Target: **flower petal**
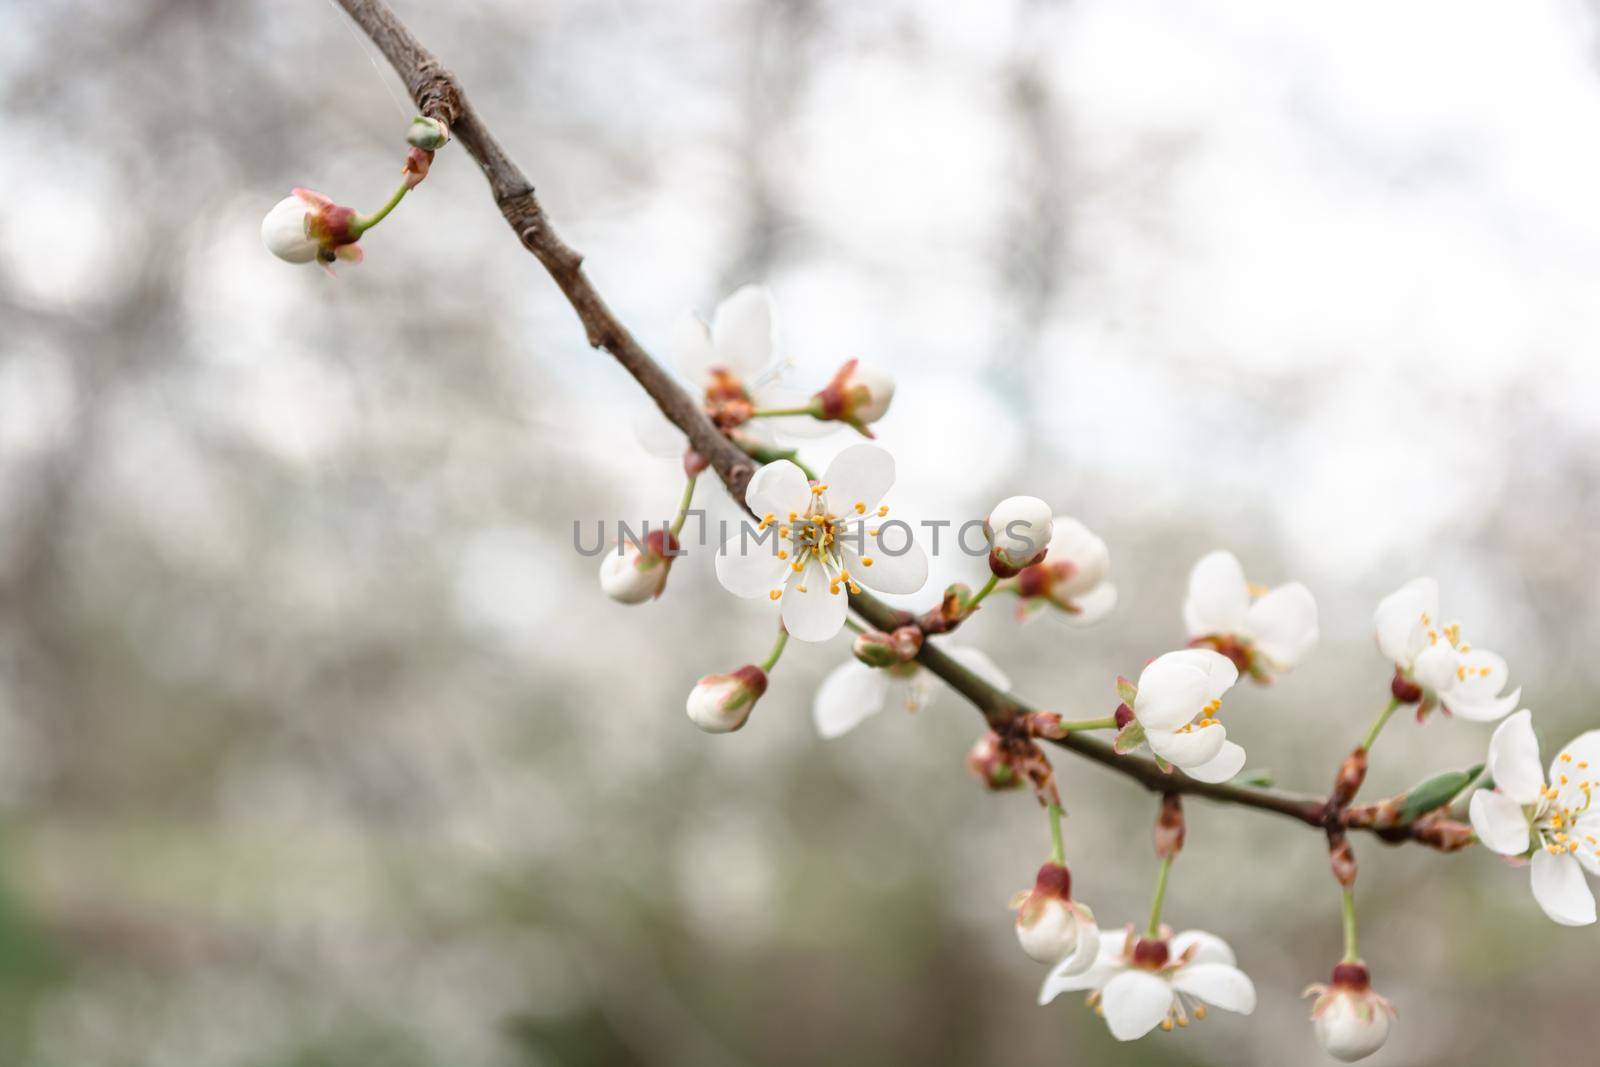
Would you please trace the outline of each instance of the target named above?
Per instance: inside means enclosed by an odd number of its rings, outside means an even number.
[[[893,594],[908,594],[920,591],[927,582],[929,567],[928,557],[920,545],[913,541],[899,554],[891,555],[881,549],[861,556],[852,544],[847,540],[841,543],[840,554],[846,569],[858,583],[878,592]]]
[[[654,406],[640,407],[634,415],[632,421],[635,437],[645,452],[652,456],[667,459],[681,459],[687,447],[687,440],[684,434],[674,425]]]
[[[1178,657],[1179,653],[1167,653],[1146,667],[1139,677],[1133,710],[1140,723],[1148,729],[1173,730],[1191,721],[1208,701],[1208,677],[1202,669]]]
[[[1480,789],[1473,794],[1469,803],[1469,818],[1475,833],[1484,846],[1503,855],[1519,856],[1527,853],[1530,843],[1530,830],[1528,820],[1521,806],[1514,800],[1497,790]]]
[[[1301,661],[1317,642],[1319,635],[1318,615],[1315,600],[1307,587],[1295,581],[1273,589],[1250,606],[1245,622],[1245,630],[1258,650],[1279,670],[1288,670]]]
[[[1549,781],[1559,786],[1562,774],[1570,779],[1562,792],[1570,790],[1576,793],[1581,789],[1580,782],[1600,779],[1600,730],[1592,730],[1579,735],[1565,746],[1552,762]],[[1563,795],[1560,799],[1564,806],[1575,807],[1583,806],[1581,795],[1570,798]],[[1600,781],[1596,781],[1590,790],[1600,790]]]
[[[1171,978],[1173,987],[1182,992],[1187,993],[1221,1009],[1247,1015],[1254,1011],[1257,999],[1255,987],[1249,977],[1235,966],[1219,962],[1199,962],[1180,967]]]
[[[799,466],[787,460],[778,460],[760,467],[751,478],[746,491],[746,503],[756,516],[774,515],[781,522],[786,521],[790,513],[805,514],[809,508],[812,495],[809,480]]]
[[[1389,659],[1399,665],[1409,666],[1426,637],[1427,626],[1421,621],[1424,614],[1436,622],[1438,617],[1438,585],[1433,579],[1424,577],[1413,580],[1381,600],[1373,616],[1379,648]]]
[[[721,302],[715,312],[710,332],[717,360],[741,378],[750,378],[765,369],[772,360],[774,315],[771,295],[765,287],[746,284]]]
[[[773,538],[757,544],[754,534],[747,527],[733,533],[723,545],[716,559],[715,566],[718,579],[728,591],[738,596],[748,598],[770,596],[771,591],[781,589],[787,578],[788,564],[776,556],[777,549]]]
[[[840,665],[829,673],[816,693],[813,704],[813,719],[818,733],[824,740],[839,737],[853,729],[863,721],[883,709],[889,688],[887,675],[883,671],[870,668],[853,660]]]
[[[1075,518],[1056,515],[1053,520],[1053,532],[1046,558],[1047,563],[1069,562],[1074,566],[1071,575],[1058,583],[1057,590],[1061,595],[1073,600],[1077,600],[1099,587],[1109,573],[1110,566],[1109,553],[1104,541]]]
[[[844,624],[847,611],[847,599],[840,587],[831,585],[821,565],[812,559],[801,574],[792,576],[780,602],[782,621],[791,636],[799,640],[810,642],[825,641],[837,634]]]
[[[1219,722],[1185,731],[1161,730],[1147,727],[1147,741],[1151,749],[1156,755],[1185,770],[1206,764],[1218,756],[1226,739],[1226,730]]]
[[[1440,693],[1440,702],[1453,714],[1466,720],[1480,722],[1493,722],[1503,717],[1520,703],[1520,687],[1504,697],[1495,699],[1480,700],[1459,692]]]
[[[1206,674],[1206,693],[1208,700],[1220,699],[1238,680],[1238,668],[1231,659],[1211,649],[1205,648],[1192,648],[1169,653],[1162,658],[1170,657],[1176,662],[1188,663]]]
[[[1091,969],[1100,957],[1099,951],[1100,935],[1092,913],[1086,906],[1074,902],[1072,906],[1077,914],[1077,939],[1073,952],[1058,964],[1064,976],[1084,973]]]
[[[979,649],[966,646],[945,649],[952,658],[992,686],[1002,691],[1009,691],[1012,684],[1010,679],[994,662],[986,653]]]
[[[1146,970],[1128,969],[1117,975],[1108,982],[1101,994],[1105,1019],[1113,1037],[1123,1041],[1135,1040],[1147,1034],[1165,1019],[1172,1006],[1174,995],[1172,985],[1166,980]]]
[[[1507,718],[1494,731],[1488,749],[1487,768],[1498,791],[1519,805],[1533,804],[1539,800],[1545,781],[1540,759],[1538,741],[1531,724],[1531,711],[1524,709]],[[1558,772],[1552,770],[1553,780],[1559,780]]]
[[[1208,783],[1217,783],[1227,781],[1236,776],[1244,767],[1247,758],[1246,749],[1232,741],[1226,741],[1213,759],[1198,766],[1183,767],[1184,773],[1195,780]]]
[[[1172,958],[1176,959],[1188,955],[1187,963],[1221,963],[1231,965],[1237,965],[1235,954],[1226,941],[1208,932],[1200,930],[1188,930],[1177,933],[1169,940],[1169,947]]]
[[[828,488],[826,497],[830,511],[841,516],[875,510],[895,481],[896,467],[892,454],[878,445],[859,443],[843,449],[827,466],[821,480]]]
[[[1097,623],[1110,614],[1117,604],[1118,596],[1116,586],[1110,582],[1103,582],[1088,592],[1073,599],[1073,606],[1078,610],[1060,616],[1070,624],[1076,626],[1088,626]]]
[[[711,368],[719,363],[708,328],[701,318],[691,311],[686,311],[675,321],[671,337],[670,346],[674,361],[680,373],[689,381],[696,396],[705,389]]]
[[[1596,921],[1595,901],[1586,881],[1582,867],[1571,855],[1557,855],[1541,850],[1532,857],[1531,886],[1536,900],[1550,918],[1561,925],[1572,926],[1588,925]]]
[[[1229,634],[1242,632],[1250,604],[1250,592],[1241,564],[1232,553],[1218,549],[1202,557],[1191,570],[1183,610],[1186,627],[1191,638],[1213,634]]]
[[[1104,987],[1112,978],[1126,970],[1127,965],[1120,955],[1120,938],[1118,953],[1107,953],[1106,938],[1110,935],[1102,934],[1099,938],[1099,948],[1094,960],[1086,970],[1072,970],[1080,963],[1075,954],[1057,964],[1048,975],[1041,986],[1038,1002],[1041,1006],[1047,1004],[1062,993],[1098,989]]]

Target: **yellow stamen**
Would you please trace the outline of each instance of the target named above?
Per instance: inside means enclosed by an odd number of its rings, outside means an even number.
[[[861,560],[862,565],[866,567],[872,567],[874,560],[870,557],[862,557]]]
[[[781,598],[782,593],[782,589],[772,589],[769,594],[770,599],[775,601]]]
[[[854,510],[859,514],[864,514],[866,510],[866,505],[862,502],[857,501],[854,505]]]

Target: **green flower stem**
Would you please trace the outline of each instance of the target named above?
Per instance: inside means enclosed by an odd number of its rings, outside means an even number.
[[[1064,812],[1060,806],[1053,803],[1047,806],[1052,841],[1051,862],[1060,865],[1064,865],[1064,848],[1062,828],[1062,819]]]
[[[999,576],[992,573],[983,587],[968,602],[965,607],[968,612],[976,609],[982,601],[990,595],[998,585]]]
[[[1343,962],[1354,962],[1358,960],[1357,921],[1355,904],[1352,889],[1346,888],[1343,892],[1342,910],[1343,914],[1343,931],[1345,948]]]
[[[844,624],[855,633],[861,634],[869,632],[869,628],[858,621],[852,618],[847,617]]]
[[[1361,748],[1370,751],[1377,738],[1395,711],[1402,705],[1398,698],[1393,698],[1373,723],[1362,743]]]
[[[1117,725],[1115,716],[1098,719],[1071,721],[1064,720],[1059,724],[1061,728],[1069,732],[1073,732],[1100,729],[1116,729]]]
[[[751,418],[770,417],[803,416],[810,416],[814,418],[820,418],[820,409],[815,405],[805,405],[800,407],[765,409],[756,410],[752,412]]]
[[[760,664],[760,668],[764,673],[770,672],[780,659],[788,639],[788,632],[780,625],[778,634],[774,644],[767,658]]]
[[[670,527],[669,532],[672,538],[676,539],[685,523],[696,485],[698,475],[690,475],[688,479],[680,502],[677,514]]]
[[[1159,935],[1161,916],[1168,882],[1168,878],[1173,859],[1172,855],[1161,860],[1147,933],[1148,937],[1154,938]]]
[[[357,216],[350,224],[352,230],[358,237],[387,217],[406,195],[410,187],[403,182],[391,196],[389,200],[373,214],[368,216]]]

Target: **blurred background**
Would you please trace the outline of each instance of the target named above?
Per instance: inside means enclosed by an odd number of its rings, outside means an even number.
[[[257,236],[261,215],[296,184],[370,211],[393,188],[411,109],[398,82],[329,0],[12,3],[0,8],[0,174],[0,1062],[35,1067],[847,1063],[1167,1064],[1320,1062],[1299,993],[1339,955],[1338,897],[1319,836],[1275,817],[1193,803],[1166,916],[1228,937],[1261,992],[1258,1011],[1119,1046],[1075,997],[1035,1007],[1042,969],[1019,954],[1006,905],[1047,853],[1046,820],[1026,795],[986,796],[962,768],[980,720],[949,693],[913,718],[893,708],[838,742],[814,737],[810,698],[849,644],[793,645],[745,731],[708,738],[682,712],[693,680],[762,655],[771,612],[723,593],[705,551],[678,562],[663,600],[639,609],[612,604],[572,545],[572,523],[666,517],[682,489],[675,464],[647,457],[627,427],[642,398],[507,232],[474,165],[456,145],[337,280],[272,259]],[[1508,658],[1550,754],[1597,715],[1600,332],[1600,82],[1595,9],[1584,3],[995,2],[467,0],[398,8],[464,84],[626,323],[663,356],[674,317],[756,279],[777,293],[783,350],[812,387],[852,355],[887,365],[901,386],[879,438],[898,455],[897,514],[963,520],[1013,492],[1039,494],[1107,538],[1122,604],[1092,631],[985,611],[958,638],[990,652],[1030,699],[1080,718],[1109,712],[1114,677],[1179,644],[1186,570],[1207,549],[1231,547],[1257,582],[1306,581],[1320,600],[1323,644],[1295,673],[1230,699],[1229,730],[1286,787],[1317,792],[1388,696],[1369,621],[1377,598],[1419,573],[1441,580],[1445,615]],[[1525,876],[1479,848],[1452,856],[1358,840],[1364,953],[1401,1020],[1374,1065],[1578,1058],[1591,1052],[1596,930],[1556,928],[1533,903]],[[1154,800],[1121,778],[1061,756],[1075,888],[1109,926],[1145,915]],[[1482,758],[1490,728],[1438,718],[1393,723],[1376,750],[1367,796]],[[931,585],[971,575],[972,560],[944,558]],[[719,487],[703,485],[697,503],[728,512]]]

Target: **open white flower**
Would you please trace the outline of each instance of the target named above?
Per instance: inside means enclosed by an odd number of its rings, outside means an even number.
[[[830,672],[819,688],[813,703],[813,718],[818,734],[826,740],[842,736],[893,702],[914,713],[927,706],[943,687],[938,678],[914,661],[883,668],[873,668],[852,658]],[[949,656],[1001,691],[1010,690],[1010,680],[984,652],[970,647],[946,647]]]
[[[1470,821],[1480,841],[1491,850],[1511,857],[1531,856],[1531,885],[1534,898],[1553,921],[1570,927],[1596,922],[1595,900],[1583,873],[1600,874],[1600,809],[1593,794],[1600,789],[1600,730],[1584,732],[1563,749],[1550,766],[1548,783],[1540,763],[1539,745],[1531,724],[1531,712],[1524,708],[1502,722],[1491,737],[1487,763],[1495,788],[1474,792],[1470,804]]]
[[[1417,578],[1381,600],[1374,617],[1379,649],[1397,665],[1393,694],[1404,703],[1420,705],[1422,713],[1439,704],[1452,714],[1471,720],[1488,722],[1500,719],[1517,706],[1521,688],[1501,697],[1509,675],[1505,660],[1488,650],[1474,648],[1463,640],[1459,623],[1444,625],[1439,622],[1438,585],[1432,578]]]
[[[1100,933],[1097,959],[1087,970],[1072,973],[1073,959],[1069,957],[1046,978],[1039,995],[1039,1004],[1047,1004],[1063,992],[1089,990],[1089,1005],[1104,1017],[1113,1036],[1122,1041],[1136,1040],[1158,1027],[1168,1031],[1205,1017],[1207,1005],[1242,1014],[1251,1014],[1257,1004],[1253,982],[1237,966],[1233,951],[1222,939],[1197,929],[1162,938],[1134,938],[1131,924],[1125,931]]]
[[[819,483],[812,484],[797,465],[782,459],[759,468],[746,491],[746,504],[760,520],[756,529],[744,524],[723,545],[715,563],[719,579],[728,590],[743,598],[766,597],[781,602],[782,621],[792,637],[809,642],[828,640],[844,625],[847,606],[845,591],[856,592],[860,585],[885,594],[917,593],[927,581],[928,559],[906,522],[884,521],[890,509],[880,502],[893,484],[896,469],[891,454],[874,444],[857,444],[843,450],[831,462]]]
[[[1267,590],[1247,582],[1240,561],[1231,553],[1220,549],[1203,556],[1191,570],[1183,613],[1190,641],[1205,644],[1230,657],[1241,670],[1264,682],[1272,673],[1290,670],[1315,646],[1319,635],[1317,608],[1313,596],[1302,583],[1293,582]]]
[[[1075,518],[1055,514],[1052,521],[1053,531],[1044,561],[1024,568],[1015,578],[1014,590],[1019,598],[1019,617],[1024,620],[1035,617],[1043,607],[1055,607],[1068,622],[1087,626],[1106,617],[1117,604],[1117,590],[1108,579],[1110,567],[1109,553],[1105,542]]]
[[[709,325],[692,311],[685,311],[675,324],[670,347],[677,367],[695,394],[703,397],[707,412],[720,429],[737,434],[758,446],[777,447],[776,429],[791,437],[812,438],[832,433],[835,427],[805,415],[749,421],[756,408],[790,408],[808,403],[808,396],[781,384],[789,364],[775,358],[775,302],[765,286],[745,285],[718,304]],[[635,419],[635,432],[647,452],[666,458],[681,457],[687,444],[683,434],[652,406]]]
[[[1199,782],[1222,782],[1238,774],[1246,761],[1245,749],[1226,738],[1226,729],[1216,717],[1221,707],[1221,697],[1237,682],[1238,670],[1229,658],[1209,649],[1187,649],[1166,653],[1148,665],[1140,675],[1131,707],[1133,719],[1118,736],[1118,751],[1125,751],[1143,740],[1155,755],[1174,765]]]

